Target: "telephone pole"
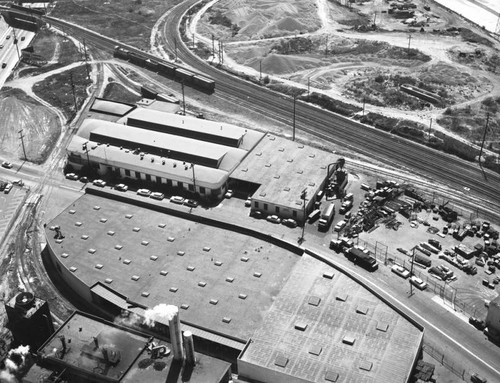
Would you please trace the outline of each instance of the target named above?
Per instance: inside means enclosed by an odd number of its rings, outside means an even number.
[[[86,43],[84,38],[83,40],[84,55],[85,61],[85,66],[87,74],[87,78],[90,82],[90,75],[89,71],[88,62],[89,58],[88,57]]]
[[[19,133],[22,145],[23,152],[24,156],[24,159],[27,160],[27,157],[25,149],[24,140],[23,130],[22,129],[17,133]]]
[[[73,72],[70,72],[69,75],[70,83],[70,87],[71,85],[74,100],[75,112],[76,114],[77,108],[77,99],[76,95],[75,86],[73,79]]]
[[[407,53],[409,57],[410,54],[410,45],[412,37],[411,33],[410,35],[409,33],[408,40],[408,51]]]
[[[295,93],[293,96],[293,130],[292,141],[295,141],[295,137],[296,119],[296,100],[297,96]]]
[[[487,113],[487,117],[484,131],[479,156],[478,161],[479,159],[479,163],[481,166],[481,161],[483,150],[485,140],[488,128],[489,120],[489,113]]]

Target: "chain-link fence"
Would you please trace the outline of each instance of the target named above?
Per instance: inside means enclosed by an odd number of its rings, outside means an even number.
[[[422,350],[458,377],[465,381],[470,381],[471,375],[468,370],[464,367],[462,363],[457,363],[451,360],[451,358],[445,356],[444,353],[428,344],[424,344]]]
[[[476,306],[468,303],[457,297],[457,289],[450,285],[446,282],[435,278],[414,262],[413,265],[413,274],[423,281],[427,283],[427,289],[432,291],[440,297],[444,302],[448,302],[455,311],[459,311],[468,316],[476,316],[478,310]],[[395,254],[389,252],[387,246],[379,241],[374,244],[361,239],[357,238],[357,245],[362,246],[367,249],[375,256],[379,263],[390,267],[395,264],[405,267],[408,271],[412,269],[412,260],[411,255]]]

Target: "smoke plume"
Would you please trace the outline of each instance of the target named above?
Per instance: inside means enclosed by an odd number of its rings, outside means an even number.
[[[176,315],[178,311],[178,307],[173,305],[159,304],[152,309],[146,310],[144,315],[145,317],[143,323],[144,324],[150,327],[154,327],[155,321],[162,319],[168,321],[169,321]]]

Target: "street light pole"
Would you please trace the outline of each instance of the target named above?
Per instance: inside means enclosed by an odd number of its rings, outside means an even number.
[[[300,238],[299,239],[299,244],[301,244],[304,240],[305,231],[306,217],[306,203],[307,189],[304,189],[301,194],[301,199],[303,199],[303,217],[302,234]]]
[[[196,189],[195,172],[195,165],[193,162],[191,165],[193,177],[193,182],[194,192],[196,195]]]
[[[292,141],[295,141],[295,137],[296,119],[296,97],[297,97],[294,93],[293,98],[293,132]]]
[[[413,275],[414,258],[415,256],[415,245],[412,249],[412,257],[411,261],[410,276],[409,282],[410,284],[410,298],[413,294],[413,285],[411,282],[411,278]]]

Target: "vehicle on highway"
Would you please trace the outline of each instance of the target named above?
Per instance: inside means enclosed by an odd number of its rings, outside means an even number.
[[[12,183],[9,182],[5,187],[4,192],[6,194],[8,194],[11,190],[13,186]]]
[[[425,290],[427,287],[427,283],[425,282],[421,279],[415,276],[412,276],[410,279],[410,283],[416,287],[421,290]]]
[[[290,219],[286,219],[282,220],[282,224],[288,227],[292,228],[296,228],[297,227],[297,223],[294,219],[288,218]]]
[[[401,266],[397,265],[393,265],[391,269],[391,271],[403,278],[406,279],[410,276],[410,271]]]
[[[163,200],[164,198],[164,194],[160,192],[152,192],[150,196],[150,198],[158,200]]]
[[[115,190],[126,192],[128,190],[128,186],[122,183],[115,185]]]
[[[198,206],[198,202],[195,200],[191,199],[188,199],[184,200],[183,204],[187,206],[192,208],[196,208]]]
[[[184,202],[184,198],[180,196],[173,196],[170,198],[170,202],[178,204],[183,204]]]
[[[14,166],[9,162],[7,161],[3,161],[1,165],[2,165],[2,167],[9,169],[10,169]]]
[[[93,181],[93,185],[101,187],[105,187],[106,186],[106,182],[101,179],[97,179]]]
[[[151,191],[148,189],[142,188],[137,190],[137,195],[148,197],[151,195]]]
[[[78,180],[79,178],[79,176],[77,174],[73,173],[67,173],[65,176],[66,179],[73,180]]]
[[[224,196],[229,199],[233,196],[233,190],[229,189],[230,190],[227,190]]]
[[[271,215],[266,218],[266,220],[269,222],[278,224],[282,221],[281,220],[277,215]]]

